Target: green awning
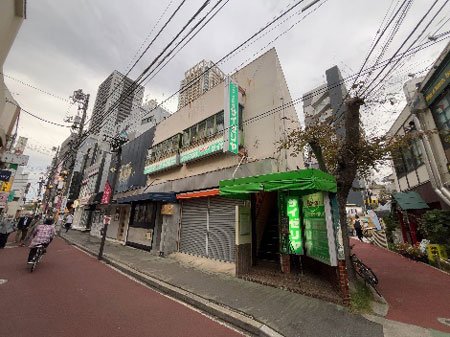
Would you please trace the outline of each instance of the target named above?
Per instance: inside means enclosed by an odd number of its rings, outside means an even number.
[[[394,193],[393,196],[399,207],[403,210],[413,210],[428,209],[429,207],[417,192],[409,191],[411,192],[404,192]]]
[[[237,198],[241,198],[247,194],[263,191],[267,192],[280,191],[299,191],[305,194],[313,193],[318,191],[333,192],[335,193],[337,189],[336,181],[333,176],[317,169],[307,169],[301,170],[273,173],[263,175],[246,177],[237,179],[223,180],[219,182],[219,195]]]

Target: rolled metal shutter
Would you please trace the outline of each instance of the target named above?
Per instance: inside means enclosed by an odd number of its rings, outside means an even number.
[[[208,243],[208,257],[224,261],[235,261],[235,205],[243,205],[243,201],[211,196],[209,206],[209,220]]]
[[[208,202],[207,198],[199,198],[197,199],[191,199],[182,202],[182,211],[180,237],[180,252],[186,253],[199,256],[207,256],[206,247],[207,221]]]

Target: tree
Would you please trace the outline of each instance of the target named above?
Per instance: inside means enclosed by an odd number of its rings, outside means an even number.
[[[389,159],[403,147],[407,145],[410,140],[418,135],[407,134],[403,136],[396,136],[392,137],[386,136],[368,137],[361,125],[361,106],[365,103],[363,99],[358,97],[350,97],[344,102],[345,107],[342,118],[338,121],[333,117],[304,129],[294,130],[289,133],[283,147],[291,149],[294,155],[302,154],[306,146],[309,146],[318,162],[320,169],[335,176],[337,184],[337,199],[339,206],[339,213],[342,230],[347,269],[351,280],[356,278],[350,258],[350,252],[349,237],[347,229],[347,217],[346,210],[347,198],[356,176],[363,178],[369,174],[371,168],[376,168],[377,164]]]

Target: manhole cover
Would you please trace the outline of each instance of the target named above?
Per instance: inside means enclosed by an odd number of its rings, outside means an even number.
[[[0,279],[0,285],[7,283],[9,281],[6,279]]]
[[[445,325],[450,326],[450,318],[437,318],[437,320],[441,323]]]

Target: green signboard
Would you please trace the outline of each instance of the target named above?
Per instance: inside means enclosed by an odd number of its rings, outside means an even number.
[[[144,174],[148,174],[162,170],[173,166],[178,165],[178,155],[174,155],[174,156],[169,157],[157,162],[153,163],[144,167]]]
[[[330,257],[329,241],[326,217],[325,211],[324,194],[321,192],[303,196],[303,218],[305,230],[305,247],[306,255],[327,264],[331,264]]]
[[[198,146],[186,151],[180,153],[180,163],[185,163],[217,152],[222,151],[224,144],[223,138],[219,138]]]
[[[428,105],[429,105],[447,88],[450,83],[450,58],[448,58],[445,64],[440,66],[440,67],[433,76],[434,79],[425,85],[424,94],[425,99]]]
[[[300,212],[299,197],[290,197],[290,196],[286,198],[286,210],[287,216],[289,220],[289,242],[290,254],[294,254],[299,255],[303,254],[302,237],[301,233],[300,220]]]
[[[225,105],[224,109],[225,125],[225,140],[223,150],[230,153],[237,154],[239,150],[239,116],[238,85],[229,78],[227,78],[225,86]]]

